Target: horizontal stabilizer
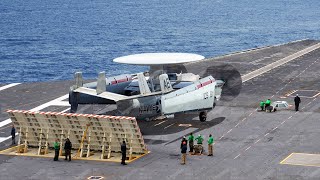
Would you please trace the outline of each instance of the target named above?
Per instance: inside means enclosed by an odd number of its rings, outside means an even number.
[[[106,99],[112,100],[116,102],[122,100],[130,98],[130,97],[114,93],[108,92],[103,92],[99,94],[98,95],[95,89],[85,88],[87,87],[80,87],[76,89],[75,88],[74,92],[77,92],[90,95]]]

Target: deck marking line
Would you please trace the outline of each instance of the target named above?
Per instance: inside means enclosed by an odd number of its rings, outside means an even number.
[[[269,135],[269,133],[267,133],[263,136],[265,136]]]
[[[291,157],[294,153],[291,153],[291,154],[281,161],[280,164],[283,164],[287,159]]]
[[[54,105],[59,104],[59,102],[69,97],[69,94],[67,94],[65,95],[60,97],[48,102],[34,108],[29,110],[30,111],[39,111],[47,107]],[[4,126],[11,123],[11,119],[7,119],[1,122],[0,123],[0,127]]]
[[[169,125],[163,128],[165,129],[175,124],[176,123],[173,123]]]
[[[287,118],[290,119],[294,116],[290,116],[290,117]]]
[[[259,138],[255,143],[255,144],[259,142],[260,140]]]
[[[13,83],[11,84],[10,84],[0,87],[0,91],[13,87],[22,83]]]
[[[220,140],[225,136],[223,135],[218,139]]]
[[[238,154],[234,159],[238,158],[241,154]]]
[[[295,53],[279,60],[256,70],[251,72],[247,74],[242,76],[243,83],[244,82],[245,82],[256,77],[269,71],[273,69],[289,62],[300,57],[313,51],[319,48],[320,48],[320,43],[316,43],[318,44],[313,45]]]
[[[167,120],[163,121],[154,125],[155,126],[157,126],[165,122],[167,122],[165,121]]]
[[[245,151],[249,150],[251,147],[252,146],[250,146],[246,148]]]

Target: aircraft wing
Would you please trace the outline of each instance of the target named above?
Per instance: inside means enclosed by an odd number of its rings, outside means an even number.
[[[181,112],[194,111],[199,111],[207,109],[212,109],[214,101],[216,81],[212,76],[209,76],[199,80],[190,85],[180,89],[164,95],[161,98],[161,104],[162,114],[167,115]]]
[[[130,97],[118,94],[105,91],[101,93],[97,94],[97,91],[94,89],[92,89],[84,87],[80,87],[76,89],[75,88],[74,92],[77,92],[90,95],[106,99],[112,100],[116,102],[122,100],[130,98]]]

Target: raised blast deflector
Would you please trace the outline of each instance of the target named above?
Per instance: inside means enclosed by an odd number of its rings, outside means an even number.
[[[18,110],[7,110],[8,114],[16,128],[19,135],[17,153],[26,153],[30,152],[34,155],[53,156],[53,144],[57,138],[60,143],[60,155],[62,155],[63,145],[66,138],[70,139],[72,143],[73,155],[77,155],[77,158],[87,157],[86,158],[103,160],[114,159],[120,162],[121,152],[120,146],[122,141],[126,141],[128,149],[127,153],[132,157],[136,155],[146,153],[146,147],[138,125],[136,119],[133,117],[86,114],[61,113],[55,112],[37,112]]]
[[[199,80],[188,86],[178,90],[162,96],[161,101],[162,113],[165,115],[177,113],[181,112],[194,111],[202,110],[207,109],[212,109],[214,101],[215,91],[215,87],[216,83],[214,78],[211,76],[209,76]]]

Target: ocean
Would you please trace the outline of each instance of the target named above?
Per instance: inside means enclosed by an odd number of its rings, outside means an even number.
[[[138,53],[151,52],[174,52],[197,53],[208,58],[243,50],[264,46],[279,44],[302,39],[320,39],[320,0],[314,0],[182,0],[137,0],[133,1],[103,0],[52,0],[48,1],[36,0],[25,1],[19,0],[0,0],[0,84],[14,83],[67,80],[73,78],[73,72],[82,71],[85,79],[96,79],[98,72],[105,71],[108,76],[126,73],[134,73],[148,70],[146,66],[136,66],[113,63],[112,60],[116,57]]]

